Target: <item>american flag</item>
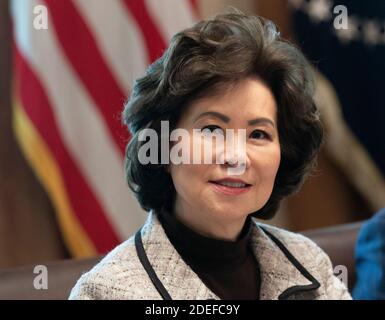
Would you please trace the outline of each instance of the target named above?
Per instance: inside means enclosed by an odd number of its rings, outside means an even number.
[[[193,24],[197,19],[197,6],[194,0],[12,0],[12,7],[14,43],[14,71],[13,90],[14,130],[23,152],[54,205],[63,238],[73,257],[84,257],[106,252],[131,235],[144,222],[146,215],[127,186],[124,177],[123,162],[125,147],[130,138],[126,128],[121,124],[120,115],[134,79],[143,74],[147,66],[162,54],[173,34]],[[38,17],[41,8],[46,9],[47,29],[36,28],[34,23]]]

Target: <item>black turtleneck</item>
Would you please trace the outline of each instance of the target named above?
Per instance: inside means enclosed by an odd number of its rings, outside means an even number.
[[[247,218],[244,226],[237,240],[233,241],[220,240],[203,236],[199,234],[181,222],[172,214],[164,209],[158,217],[170,241],[183,259],[208,287],[212,291],[222,299],[235,299],[252,300],[259,299],[260,279],[258,264],[250,247],[249,242],[251,232],[252,222],[250,217]]]

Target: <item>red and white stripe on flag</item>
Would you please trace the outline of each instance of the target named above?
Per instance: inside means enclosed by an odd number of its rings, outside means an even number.
[[[123,168],[124,148],[130,137],[120,121],[120,114],[134,79],[143,74],[147,66],[162,54],[173,34],[193,24],[196,20],[196,5],[194,0],[12,0],[14,43],[14,88],[13,93],[14,129],[22,150],[51,199],[56,211],[58,220],[65,242],[74,257],[83,257],[106,252],[135,232],[145,219],[146,215],[126,185]],[[33,21],[36,16],[34,10],[40,4],[48,9],[48,29],[34,29]]]

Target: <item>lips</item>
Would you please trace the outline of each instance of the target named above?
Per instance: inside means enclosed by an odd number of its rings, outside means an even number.
[[[227,179],[214,180],[209,182],[224,186],[236,188],[246,187],[251,186],[251,185],[240,179],[225,178]]]
[[[215,191],[226,195],[237,195],[242,194],[248,191],[251,187],[251,185],[243,182],[242,180],[238,180],[237,178],[234,183],[234,179],[230,180],[231,179],[222,179],[224,180],[210,181],[209,181],[212,185]]]

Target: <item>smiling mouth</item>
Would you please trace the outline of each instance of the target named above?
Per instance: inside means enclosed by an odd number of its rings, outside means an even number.
[[[236,182],[230,182],[231,186],[228,185],[228,183],[222,181],[218,182],[213,181],[209,181],[215,191],[216,192],[223,195],[228,196],[236,196],[247,193],[251,188],[252,186],[248,184]]]
[[[241,182],[223,181],[210,181],[208,182],[216,184],[218,185],[227,187],[232,188],[244,188],[249,187],[252,185],[247,183]]]
[[[219,181],[209,181],[209,182],[217,185],[226,187],[230,188],[239,189],[250,187],[252,185],[245,183],[237,182]]]

